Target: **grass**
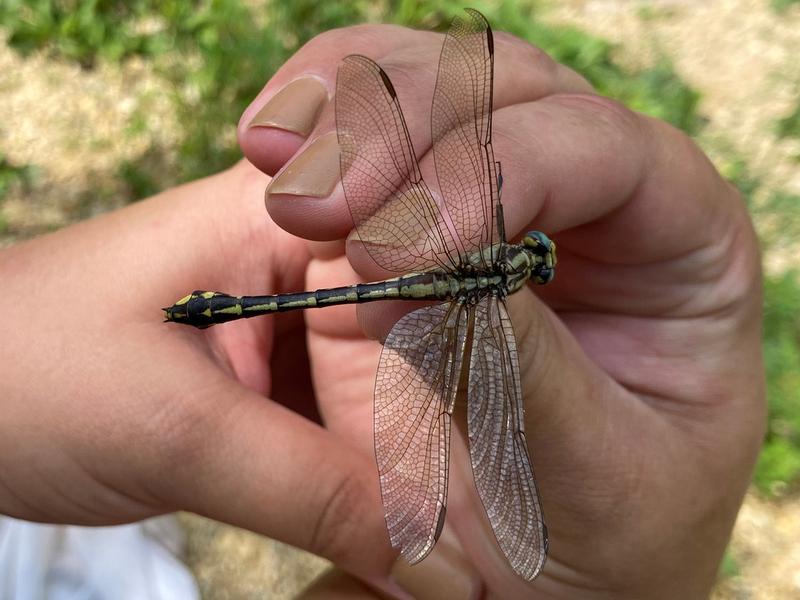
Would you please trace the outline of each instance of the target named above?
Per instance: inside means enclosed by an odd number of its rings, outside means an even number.
[[[445,29],[453,15],[461,11],[463,0],[356,2],[278,1],[224,2],[220,0],[134,0],[127,2],[107,0],[4,0],[0,5],[0,25],[8,34],[8,43],[22,53],[43,52],[92,70],[100,61],[122,62],[134,56],[151,62],[157,73],[171,84],[171,99],[184,133],[176,149],[151,147],[136,160],[118,165],[118,175],[127,185],[131,200],[151,194],[163,187],[212,173],[230,165],[240,157],[234,134],[239,115],[277,68],[300,46],[321,31],[358,22],[391,22],[415,27]],[[691,134],[699,133],[703,121],[697,110],[700,95],[680,78],[666,57],[647,69],[633,70],[621,67],[615,57],[619,49],[608,41],[570,26],[544,26],[537,18],[538,2],[519,0],[501,3],[475,3],[497,30],[506,30],[538,45],[559,61],[582,73],[599,91],[645,113],[665,120]],[[765,321],[764,344],[770,399],[770,425],[755,480],[763,491],[775,493],[800,481],[800,283],[796,272],[768,276],[765,285]],[[785,248],[800,236],[800,198],[778,191],[768,194],[760,180],[752,176],[745,161],[736,159],[723,166],[723,171],[737,185],[758,217],[766,222],[762,242],[767,253]],[[29,180],[31,168],[12,165],[0,157],[0,198],[9,187]],[[776,126],[781,137],[800,137],[800,105]],[[134,113],[126,127],[130,136],[140,135],[146,127],[142,115]],[[175,171],[165,177],[162,167],[167,153],[175,154]],[[773,0],[775,10],[784,10],[800,0]]]
[[[789,138],[800,139],[800,102],[798,102],[790,113],[778,121],[776,125],[776,132],[778,137],[782,139]]]
[[[0,202],[4,199],[8,192],[13,186],[18,185],[29,186],[35,174],[35,169],[29,165],[17,165],[10,161],[0,152]]]
[[[615,60],[616,46],[606,40],[569,26],[548,27],[535,20],[533,12],[522,12],[509,22],[507,30],[536,44],[558,61],[571,67],[583,75],[602,94],[617,99],[633,109],[666,121],[694,136],[702,126],[702,120],[697,113],[697,107],[700,97],[699,93],[682,81],[667,58],[663,57],[651,68],[632,70],[621,67]]]
[[[461,11],[461,1],[415,2],[405,0],[385,2],[322,3],[300,0],[290,3],[266,0],[258,11],[240,2],[169,0],[165,2],[92,0],[82,2],[5,0],[0,5],[0,25],[9,33],[8,42],[24,55],[38,50],[79,64],[89,70],[101,60],[121,62],[136,55],[150,61],[171,85],[174,106],[180,121],[189,125],[177,150],[176,171],[162,186],[194,179],[229,166],[240,157],[234,134],[239,115],[278,67],[304,43],[321,31],[367,20],[445,30],[453,15]],[[650,69],[632,73],[618,66],[612,58],[616,48],[604,40],[569,27],[546,28],[535,19],[536,2],[508,2],[498,8],[479,6],[496,28],[508,30],[541,46],[556,58],[583,73],[601,92],[619,99],[636,109],[666,120],[694,134],[699,129],[695,111],[698,95],[680,80],[666,60]],[[130,189],[148,191],[153,187],[140,182],[163,180],[144,159],[140,165],[128,164],[120,171],[125,178],[139,181]]]
[[[157,73],[171,83],[172,101],[185,133],[177,149],[176,171],[169,180],[155,174],[147,163],[147,156],[159,150],[151,148],[140,165],[130,164],[121,166],[121,173],[134,191],[152,189],[143,182],[160,180],[163,187],[200,177],[227,167],[240,157],[234,134],[239,115],[276,69],[301,45],[318,32],[361,19],[361,10],[336,3],[317,4],[308,0],[267,3],[261,17],[242,2],[168,0],[164,2],[137,0],[130,2],[95,0],[76,2],[45,0],[22,1],[6,0],[0,4],[0,24],[8,33],[8,43],[24,55],[40,50],[60,59],[73,61],[89,70],[101,60],[120,62],[135,56],[150,61]],[[137,125],[134,121],[128,128],[135,134]]]
[[[36,174],[35,168],[30,165],[16,165],[0,152],[0,209],[2,209],[3,202],[11,189],[17,186],[22,186],[26,189],[29,188]],[[1,211],[0,213],[0,235],[5,234],[9,229],[9,225]]]
[[[700,95],[678,76],[668,58],[664,56],[651,68],[635,70],[622,67],[614,58],[619,49],[613,43],[574,27],[545,25],[537,18],[540,2],[503,2],[497,9],[494,3],[476,7],[482,10],[495,29],[507,31],[540,47],[555,59],[581,73],[599,92],[622,102],[633,109],[664,120],[691,134],[698,133],[704,122],[696,112]],[[440,30],[444,29],[454,15],[461,11],[461,3],[447,3],[447,9],[436,15]]]
[[[769,395],[769,412],[768,431],[755,474],[755,482],[762,491],[769,494],[777,494],[796,487],[800,479],[800,309],[800,272],[789,271],[780,275],[770,275],[765,278],[764,353]]]
[[[771,0],[771,8],[775,11],[779,13],[783,13],[784,12],[794,5],[800,4],[800,0]]]
[[[725,552],[719,568],[719,578],[724,580],[739,576],[741,572],[740,564],[731,552],[729,547]]]
[[[754,477],[754,483],[765,495],[778,495],[796,488],[800,480],[800,273],[795,269],[776,274],[767,271],[764,278],[764,314],[763,345],[769,404],[767,432]],[[761,224],[760,233],[762,248],[765,255],[792,252],[800,233],[800,197],[780,190],[768,191],[758,177],[753,176],[744,160],[736,157],[723,167],[722,172],[740,191],[757,221]]]

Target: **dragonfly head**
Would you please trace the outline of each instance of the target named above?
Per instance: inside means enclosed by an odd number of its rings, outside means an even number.
[[[535,263],[531,274],[537,284],[546,284],[553,280],[555,273],[555,266],[557,262],[556,251],[556,244],[545,234],[538,231],[530,231],[522,239],[522,245],[533,255]]]

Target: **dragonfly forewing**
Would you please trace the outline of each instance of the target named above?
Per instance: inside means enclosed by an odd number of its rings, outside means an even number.
[[[358,237],[377,264],[388,271],[401,273],[436,268],[453,269],[457,267],[460,253],[439,207],[422,177],[396,93],[387,75],[375,62],[364,56],[352,55],[345,58],[338,71],[335,106],[343,189]]]
[[[437,177],[444,201],[463,247],[462,252],[469,253],[482,248],[488,248],[501,241],[496,230],[495,218],[499,199],[497,172],[491,141],[494,47],[491,29],[482,14],[467,8],[466,17],[456,16],[445,38],[440,58],[433,99],[431,121],[434,157]]]

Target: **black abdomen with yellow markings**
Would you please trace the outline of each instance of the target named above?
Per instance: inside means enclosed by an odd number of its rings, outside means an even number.
[[[166,321],[176,322],[203,328],[219,323],[271,313],[352,303],[360,303],[390,299],[429,300],[447,300],[471,290],[485,289],[501,284],[501,276],[460,278],[441,273],[431,272],[407,275],[383,281],[307,292],[259,296],[233,296],[220,292],[196,291],[176,302],[173,306],[164,309]]]

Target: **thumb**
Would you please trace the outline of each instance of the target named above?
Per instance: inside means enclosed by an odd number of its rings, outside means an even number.
[[[197,391],[192,400],[192,413],[185,418],[194,425],[172,444],[171,471],[174,475],[168,479],[161,477],[159,492],[166,504],[260,533],[327,558],[346,570],[374,583],[388,574],[396,556],[389,544],[380,498],[374,459],[356,449],[335,434],[228,379],[222,384],[201,386],[207,393]]]

